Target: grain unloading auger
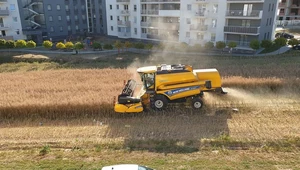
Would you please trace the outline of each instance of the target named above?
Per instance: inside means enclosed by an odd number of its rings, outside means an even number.
[[[151,66],[138,68],[137,71],[140,75],[142,83],[142,87],[139,91],[139,94],[134,96],[135,89],[137,86],[136,80],[128,80],[120,95],[118,97],[114,107],[115,112],[122,113],[130,113],[141,112],[147,108],[151,108],[155,110],[162,110],[167,107],[168,103],[173,103],[190,102],[192,108],[197,109],[202,108],[203,104],[202,98],[204,92],[211,92],[209,91],[219,92],[225,94],[221,86],[221,78],[219,72],[215,69],[193,69],[192,66],[186,65],[167,65],[163,64],[158,66]]]

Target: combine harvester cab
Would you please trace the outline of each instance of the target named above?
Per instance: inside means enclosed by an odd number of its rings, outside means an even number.
[[[152,108],[154,110],[162,110],[167,107],[168,103],[176,103],[189,102],[192,108],[197,109],[202,108],[203,104],[202,98],[204,92],[220,92],[225,94],[221,86],[221,78],[219,72],[215,69],[199,69],[193,70],[192,66],[186,65],[167,65],[163,64],[165,65],[142,67],[136,70],[140,74],[143,85],[140,95],[136,97],[132,97],[132,94],[128,93],[125,93],[129,86],[129,92],[134,92],[135,85],[130,85],[131,83],[135,84],[135,81],[129,80],[125,86],[122,93],[118,97],[118,101],[115,105],[115,111],[120,113],[131,112],[140,112],[144,109],[148,107]]]

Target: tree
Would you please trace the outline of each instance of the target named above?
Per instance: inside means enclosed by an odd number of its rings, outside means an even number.
[[[282,37],[278,37],[280,38],[276,38],[274,41],[276,45],[281,46],[286,46],[287,42],[287,39]]]
[[[153,44],[149,43],[145,45],[145,48],[149,51],[153,48]]]
[[[6,40],[4,39],[0,39],[0,48],[6,48]]]
[[[25,48],[26,46],[26,41],[24,40],[17,40],[16,43],[16,47],[19,48]]]
[[[293,38],[289,40],[288,43],[289,45],[294,46],[298,45],[299,43],[299,41],[297,39]]]
[[[56,48],[61,49],[65,49],[65,44],[61,42],[60,42],[56,44]]]
[[[75,46],[74,45],[73,43],[69,41],[70,42],[66,42],[65,44],[65,48],[70,49],[71,49]]]
[[[94,42],[92,46],[94,50],[102,50],[102,45],[98,42]]]
[[[26,46],[26,47],[31,48],[35,48],[36,47],[36,43],[34,41],[30,40],[31,41],[27,41]]]
[[[127,41],[124,43],[124,48],[125,46],[126,50],[132,46],[131,42]]]
[[[114,46],[118,49],[118,53],[120,53],[120,49],[123,47],[123,43],[121,41],[117,40],[114,44]]]
[[[53,43],[51,41],[47,40],[43,42],[43,47],[50,49],[53,45]]]
[[[249,43],[251,44],[249,44],[252,49],[257,50],[260,48],[260,41],[256,39],[253,40]]]
[[[272,41],[268,40],[262,40],[261,45],[261,47],[268,49],[268,48],[272,47],[273,44]]]
[[[212,49],[214,47],[214,43],[212,42],[206,42],[204,46],[206,50],[207,49],[209,50]]]
[[[216,48],[218,49],[222,49],[226,47],[226,43],[222,41],[218,41],[217,43],[216,41]]]
[[[135,48],[140,49],[144,49],[145,48],[145,44],[141,42],[137,42],[139,43],[135,43],[134,46]]]
[[[6,48],[15,48],[16,46],[16,45],[15,41],[11,40],[8,40],[6,43]]]

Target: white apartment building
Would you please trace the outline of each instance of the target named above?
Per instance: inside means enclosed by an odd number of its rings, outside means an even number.
[[[277,25],[280,26],[295,26],[300,27],[300,0],[279,0],[279,3],[277,17]]]
[[[23,34],[22,30],[22,26],[21,24],[19,11],[18,4],[17,0],[0,0],[0,31],[1,31],[0,35],[0,39],[13,40],[25,39],[26,38]]]
[[[228,41],[236,41],[239,46],[249,47],[249,42],[254,39],[260,40],[273,38],[275,27],[276,13],[278,4],[277,0],[106,0],[107,22],[107,31],[108,35],[115,36],[122,38],[130,38],[150,40],[178,42],[185,42],[191,45],[198,44],[203,44],[207,42]]]

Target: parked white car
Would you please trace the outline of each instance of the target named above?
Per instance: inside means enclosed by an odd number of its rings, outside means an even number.
[[[155,170],[153,169],[148,167],[135,164],[118,164],[120,165],[116,165],[106,166],[101,169],[103,170]]]

